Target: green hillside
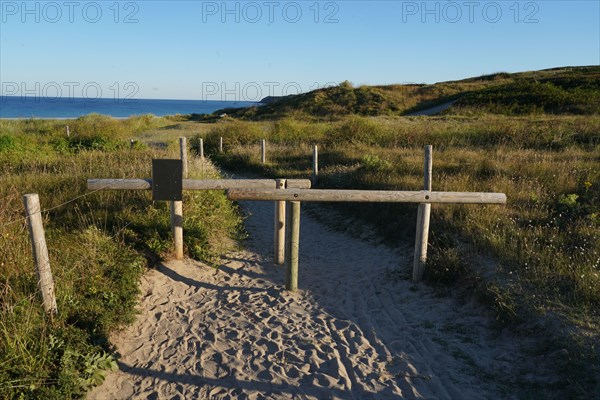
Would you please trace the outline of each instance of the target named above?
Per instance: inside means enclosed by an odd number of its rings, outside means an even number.
[[[499,73],[455,81],[444,82],[433,84],[418,84],[354,87],[346,81],[334,87],[324,88],[301,94],[272,99],[267,104],[247,108],[219,110],[207,119],[214,118],[224,112],[233,117],[251,120],[278,119],[283,117],[296,115],[321,119],[334,119],[352,114],[365,116],[386,115],[406,115],[438,105],[454,101],[453,105],[443,113],[450,114],[470,114],[488,113],[509,115],[558,114],[590,115],[600,113],[600,65],[586,67],[568,67],[520,73]]]

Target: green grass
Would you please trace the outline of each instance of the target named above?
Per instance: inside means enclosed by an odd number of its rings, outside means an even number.
[[[524,80],[471,93],[459,99],[449,113],[458,114],[463,114],[471,112],[504,114],[508,115],[551,114],[597,114],[600,109],[600,78],[593,82],[583,82],[576,86],[562,85],[558,82],[546,81],[545,82]]]
[[[225,168],[257,171],[270,177],[311,177],[312,145],[319,144],[319,187],[330,188],[420,190],[422,186],[423,145],[434,145],[433,189],[445,191],[486,191],[507,193],[507,206],[433,205],[427,280],[433,284],[454,284],[462,292],[473,292],[488,305],[500,323],[505,326],[541,318],[555,320],[573,336],[567,339],[577,360],[586,366],[585,373],[572,369],[567,373],[572,393],[584,393],[592,387],[597,376],[598,350],[596,344],[600,336],[600,146],[600,117],[550,116],[509,117],[486,115],[475,117],[367,117],[353,116],[330,122],[305,121],[291,118],[260,122],[222,121],[205,138],[214,159]],[[371,225],[391,244],[414,241],[416,206],[399,204],[345,204],[337,207]],[[264,137],[268,142],[267,165],[260,165],[258,141]],[[224,137],[226,152],[218,155],[215,147],[219,136]],[[564,332],[549,332],[547,337],[561,336]]]
[[[106,372],[117,367],[108,338],[111,332],[134,320],[140,275],[154,262],[170,256],[172,239],[169,224],[169,209],[164,202],[152,203],[149,191],[102,191],[91,194],[85,187],[87,178],[122,178],[151,177],[151,158],[178,157],[177,136],[172,136],[171,145],[159,149],[140,144],[130,151],[129,138],[173,124],[173,120],[146,116],[117,121],[97,114],[70,121],[50,121],[38,120],[0,121],[0,197],[2,201],[0,215],[0,398],[13,399],[23,398],[64,399],[81,397],[91,387],[100,383]],[[216,265],[221,254],[229,248],[239,231],[241,220],[235,208],[219,192],[196,192],[184,195],[185,248],[189,255]],[[22,196],[26,193],[39,193],[42,209],[51,209],[43,214],[47,242],[56,289],[58,315],[51,319],[42,311],[27,229],[23,217]],[[192,163],[191,176],[214,176],[215,172],[203,172],[199,165]],[[65,124],[70,126],[70,138],[65,135]]]

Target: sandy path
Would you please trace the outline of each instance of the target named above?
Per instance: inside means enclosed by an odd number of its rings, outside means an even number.
[[[448,102],[432,107],[422,110],[406,114],[406,116],[434,116],[444,111],[452,106],[457,100],[453,100],[453,101]]]
[[[295,398],[304,399],[351,398],[503,399],[512,397],[499,382],[511,374],[517,355],[515,340],[497,335],[490,327],[491,321],[479,306],[439,296],[425,286],[414,289],[407,280],[398,278],[398,269],[410,270],[412,249],[393,250],[361,241],[330,230],[303,212],[301,226],[299,292],[293,294],[283,291],[284,269],[271,263],[273,203],[243,204],[253,214],[246,220],[250,238],[246,251],[232,252],[218,272],[195,261],[169,262],[146,274],[142,286],[141,314],[136,324],[120,334],[115,342],[122,356],[119,371],[110,375],[102,386],[92,392],[88,399],[232,399]]]

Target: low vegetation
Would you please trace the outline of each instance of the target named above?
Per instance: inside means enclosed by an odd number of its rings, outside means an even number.
[[[173,145],[158,149],[137,142],[130,150],[130,136],[148,130],[160,130],[175,123],[168,119],[145,116],[121,120],[93,115],[70,121],[46,121],[40,120],[0,121],[0,197],[2,201],[0,214],[0,399],[58,399],[81,398],[89,388],[102,382],[107,371],[117,367],[108,334],[134,320],[140,275],[147,267],[170,255],[172,240],[170,234],[168,205],[163,202],[152,203],[150,192],[132,191],[100,191],[93,194],[86,189],[87,178],[124,178],[147,177],[151,176],[151,158],[177,157],[176,135],[172,141]],[[184,199],[186,251],[191,256],[214,264],[238,231],[241,218],[222,193],[195,192]],[[39,193],[42,206],[46,236],[56,288],[58,315],[51,318],[42,311],[21,197],[26,193]],[[202,174],[201,168],[190,171],[197,176]],[[66,135],[66,124],[70,127],[70,136]]]

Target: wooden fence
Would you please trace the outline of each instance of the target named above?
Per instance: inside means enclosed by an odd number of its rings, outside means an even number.
[[[432,146],[425,146],[424,173],[424,186],[422,191],[335,190],[319,189],[311,189],[311,179],[245,179],[197,180],[187,179],[188,171],[187,138],[180,138],[180,155],[182,162],[182,190],[226,190],[230,200],[275,201],[274,234],[274,263],[286,265],[286,289],[294,292],[298,288],[298,268],[300,237],[300,212],[301,202],[386,202],[419,203],[413,267],[413,281],[418,282],[422,279],[427,256],[428,235],[431,204],[505,204],[508,198],[502,193],[452,192],[432,192]],[[28,194],[23,197],[32,245],[32,249],[44,308],[50,314],[57,313],[56,299],[42,222],[38,194]],[[88,179],[87,184],[88,190],[152,190],[152,179]],[[171,220],[176,258],[183,259],[183,205],[181,201],[171,201]],[[318,147],[313,147],[313,170],[312,183],[316,184],[318,175]],[[261,139],[261,162],[266,164],[266,141]],[[203,140],[199,140],[198,156],[204,161]],[[219,152],[223,152],[223,138],[219,138]]]
[[[419,203],[413,265],[413,281],[418,282],[422,280],[426,262],[431,204],[505,204],[507,200],[504,193],[456,192],[442,192],[432,191],[432,146],[425,146],[424,171],[424,183],[422,191],[345,190],[311,189],[311,179],[255,179],[191,180],[187,179],[187,145],[184,139],[180,141],[181,149],[181,158],[184,164],[183,190],[226,190],[230,200],[275,201],[274,238],[274,263],[286,265],[286,288],[293,291],[297,289],[298,281],[299,228],[301,202],[384,202]],[[152,186],[152,179],[89,179],[88,190],[150,190]],[[177,258],[183,258],[183,214],[180,202],[172,202],[172,226]],[[318,175],[318,147],[313,147],[313,170],[312,183],[316,183]],[[262,139],[260,153],[261,163],[266,163],[266,141]],[[204,156],[203,141],[200,140],[199,155]],[[223,138],[219,138],[219,152],[223,151]]]

